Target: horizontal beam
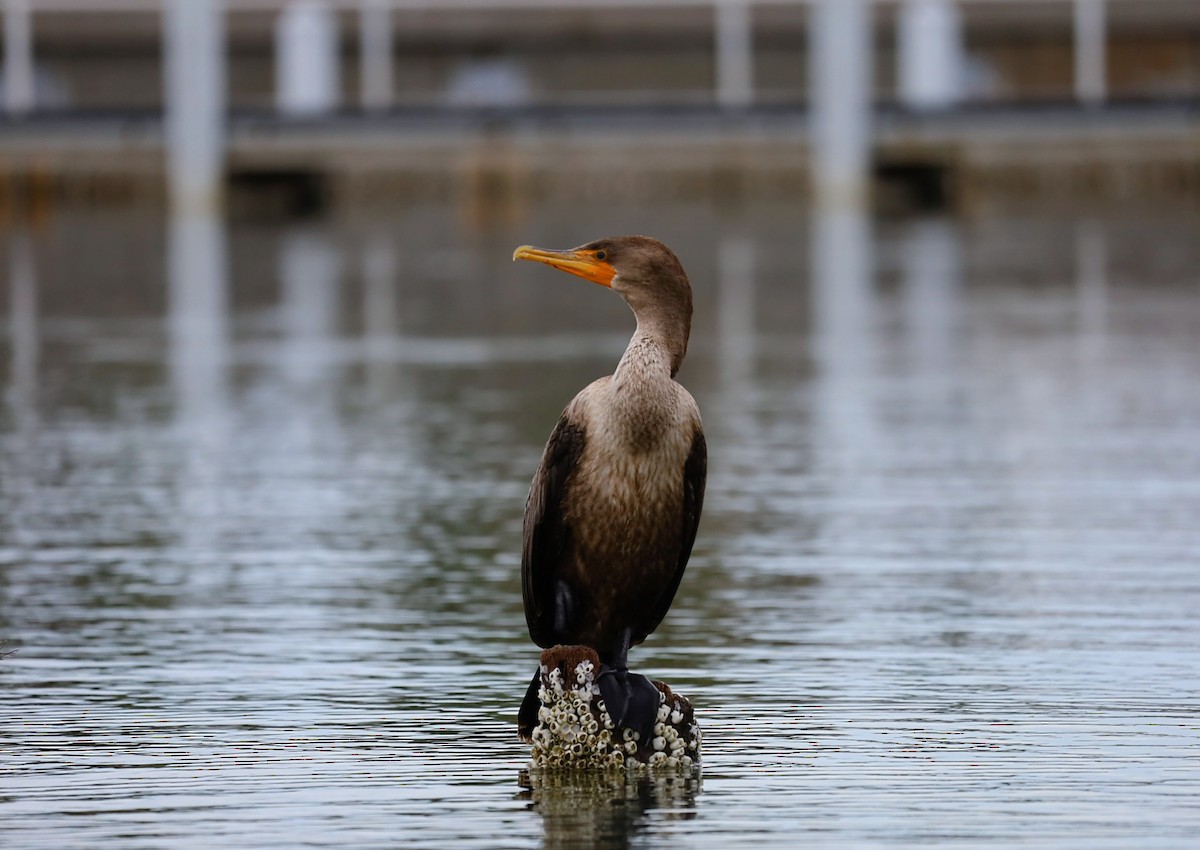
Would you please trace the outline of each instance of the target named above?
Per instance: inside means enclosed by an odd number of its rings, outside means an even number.
[[[576,0],[566,5],[561,0],[379,0],[380,5],[396,11],[446,12],[497,10],[503,11],[524,10],[554,11],[566,14],[582,11],[614,9],[637,11],[671,8],[704,8],[747,5],[765,7],[811,6],[820,0]],[[75,13],[96,12],[159,13],[163,0],[30,0],[31,10],[37,13]],[[291,0],[224,0],[225,10],[232,13],[278,11]],[[1052,5],[1068,8],[1073,0],[1003,0],[1004,5]],[[327,0],[331,6],[341,11],[356,12],[361,9],[362,0]],[[1147,5],[1155,3],[1183,6],[1179,0],[1109,0],[1112,4]],[[986,4],[995,7],[999,0],[956,0],[962,5]],[[874,0],[873,5],[884,6],[897,5],[904,0]]]
[[[350,175],[368,169],[411,171],[432,168],[454,169],[487,153],[499,138],[519,161],[551,169],[589,163],[630,163],[638,169],[670,174],[699,162],[748,164],[749,172],[808,168],[811,133],[806,109],[752,107],[746,112],[731,112],[710,104],[691,108],[523,109],[507,117],[494,110],[406,109],[384,115],[349,114],[296,123],[278,118],[272,111],[231,113],[227,151],[232,169],[263,170],[291,168]],[[1193,99],[1170,103],[1113,103],[1088,108],[1068,101],[1056,106],[974,106],[927,114],[878,109],[874,115],[872,148],[879,161],[964,162],[985,170],[1000,162],[1036,161],[1061,163],[1062,169],[1091,162],[1101,174],[1104,164],[1133,167],[1195,163],[1195,142],[1200,128],[1200,101]],[[164,138],[160,113],[38,117],[20,122],[0,122],[0,155],[10,169],[34,167],[62,176],[113,175],[136,182],[162,180]]]

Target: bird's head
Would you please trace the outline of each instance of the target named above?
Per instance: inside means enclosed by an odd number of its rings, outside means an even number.
[[[660,241],[646,236],[605,237],[568,250],[549,250],[527,245],[516,249],[512,258],[541,262],[612,289],[622,296],[630,306],[639,320],[667,320],[681,323],[689,328],[692,312],[692,296],[689,281],[676,255]]]

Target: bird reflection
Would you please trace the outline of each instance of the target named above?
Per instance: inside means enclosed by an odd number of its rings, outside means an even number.
[[[702,785],[699,775],[677,776],[629,776],[622,772],[576,772],[546,771],[533,768],[520,771],[518,782],[523,789],[518,798],[530,801],[532,809],[542,816],[544,835],[543,847],[547,850],[565,850],[569,848],[596,848],[600,850],[621,850],[630,846],[635,838],[647,830],[648,813],[659,811],[656,819],[689,820],[696,817],[695,799]]]

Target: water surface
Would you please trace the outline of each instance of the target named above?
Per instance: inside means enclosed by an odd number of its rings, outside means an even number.
[[[699,204],[683,207],[493,210],[447,206],[312,223],[165,221],[136,214],[66,213],[7,235],[0,363],[0,634],[16,652],[0,661],[0,810],[5,848],[406,847],[1188,847],[1200,836],[1200,390],[1200,224],[1194,218],[872,221],[845,215],[813,219],[798,208],[728,209]],[[507,261],[515,244],[569,245],[620,231],[657,233],[678,250],[697,288],[697,321],[682,378],[703,408],[711,453],[708,499],[693,560],[669,618],[632,661],[693,699],[706,737],[702,777],[649,782],[522,775],[529,753],[514,737],[514,713],[537,656],[525,632],[518,580],[522,502],[543,442],[566,400],[616,363],[632,321],[613,294],[538,266]]]

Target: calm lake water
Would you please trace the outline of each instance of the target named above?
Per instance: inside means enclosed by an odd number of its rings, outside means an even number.
[[[4,848],[475,847],[1197,847],[1200,825],[1200,220],[1173,213],[1130,219],[863,220],[782,206],[731,208],[691,206],[489,208],[436,206],[320,223],[165,222],[140,213],[61,213],[29,230],[10,230],[2,250],[7,283],[0,295],[0,635],[15,652],[0,661],[0,821]],[[538,655],[525,633],[518,580],[522,503],[543,443],[565,402],[588,381],[611,370],[633,326],[613,294],[540,266],[509,262],[517,243],[564,246],[623,231],[655,233],[680,253],[698,293],[692,350],[680,376],[704,411],[711,455],[707,505],[692,563],[667,622],[630,660],[694,700],[705,737],[702,776],[655,781],[522,775],[529,751],[515,739],[514,714]]]

